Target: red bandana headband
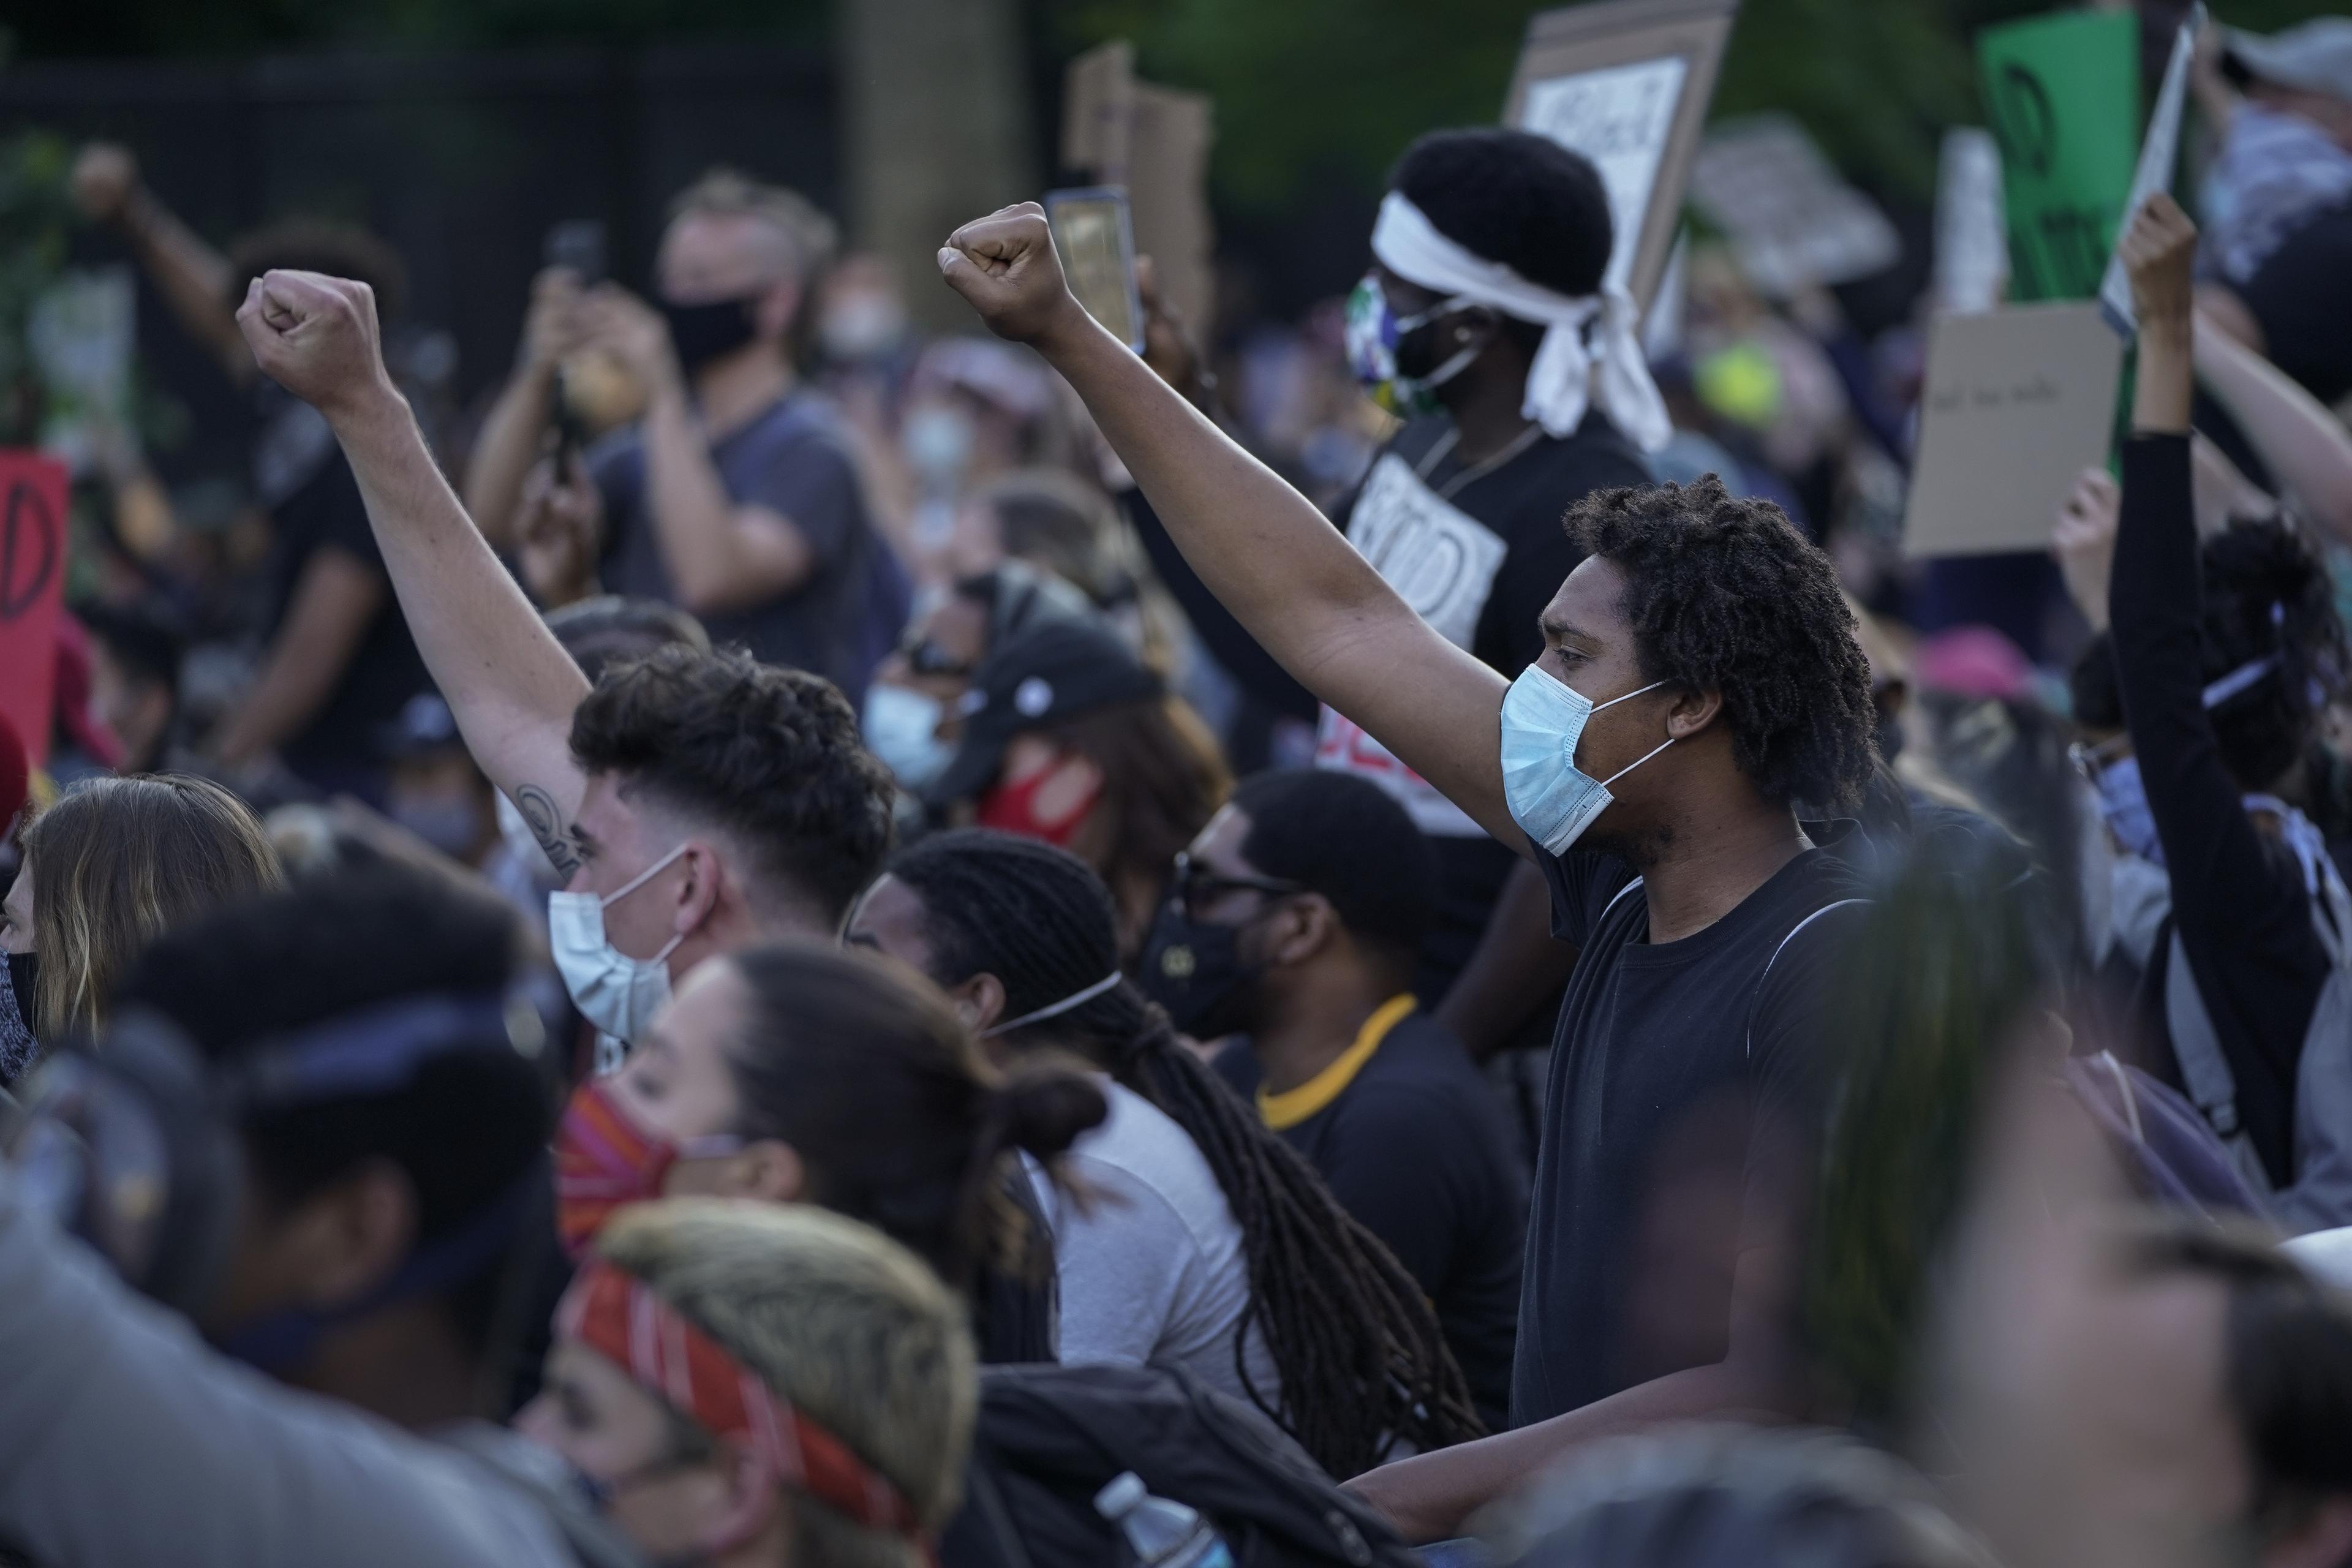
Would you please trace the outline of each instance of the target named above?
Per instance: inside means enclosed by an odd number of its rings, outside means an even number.
[[[693,1418],[709,1432],[747,1447],[779,1481],[813,1497],[861,1525],[923,1542],[925,1535],[914,1513],[893,1484],[857,1458],[838,1438],[774,1394],[768,1384],[633,1276],[604,1260],[592,1258],[582,1267],[558,1309],[556,1331],[608,1358],[650,1393]]]

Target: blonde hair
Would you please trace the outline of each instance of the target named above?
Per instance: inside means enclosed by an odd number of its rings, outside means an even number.
[[[958,1508],[978,1396],[976,1362],[964,1307],[912,1253],[863,1225],[812,1206],[710,1199],[674,1199],[634,1206],[616,1216],[597,1238],[601,1257],[636,1278],[896,1486],[934,1537]],[[916,1568],[926,1561],[919,1544],[856,1524],[805,1494],[794,1495],[791,1562],[798,1568]]]
[[[25,871],[33,878],[34,947],[40,960],[31,1019],[36,1037],[53,1043],[76,1028],[100,1027],[114,985],[137,953],[163,931],[241,898],[284,887],[285,872],[257,818],[239,799],[211,782],[182,773],[90,779],[70,788],[22,831]]]
[[[708,170],[674,199],[668,211],[671,222],[688,216],[746,216],[759,220],[783,238],[788,254],[787,268],[795,281],[809,282],[830,265],[838,245],[838,226],[804,197],[789,188],[760,183],[735,170],[721,166]]]

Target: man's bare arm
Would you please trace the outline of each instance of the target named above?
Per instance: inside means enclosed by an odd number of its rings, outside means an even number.
[[[372,564],[339,548],[328,548],[315,553],[298,576],[282,623],[265,657],[259,675],[238,709],[227,718],[213,748],[221,763],[242,768],[299,734],[325,706],[384,602],[386,584]]]
[[[429,454],[411,412],[383,371],[371,291],[364,285],[306,273],[276,271],[255,282],[236,320],[262,370],[326,416],[352,467],[390,577],[420,651],[478,763],[524,813],[562,873],[576,865],[566,831],[578,808],[585,783],[567,743],[572,715],[588,685],[464,511]]]
[[[960,228],[939,256],[946,279],[999,336],[1033,344],[1077,392],[1194,570],[1244,626],[1301,683],[1367,731],[1507,845],[1525,844],[1507,808],[1499,763],[1499,707],[1507,683],[1496,672],[1446,639],[1415,615],[1312,504],[1219,430],[1135,354],[1091,321],[1067,290],[1041,207],[1024,203]]]

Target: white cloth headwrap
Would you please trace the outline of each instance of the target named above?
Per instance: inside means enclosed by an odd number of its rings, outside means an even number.
[[[1673,429],[1662,398],[1648,372],[1633,301],[1621,285],[1606,284],[1600,294],[1573,299],[1529,281],[1507,266],[1480,258],[1446,237],[1403,195],[1392,191],[1383,199],[1370,246],[1376,258],[1402,279],[1441,294],[1491,307],[1506,314],[1548,326],[1527,379],[1522,412],[1555,437],[1567,437],[1580,425],[1593,393],[1594,353],[1585,344],[1585,327],[1598,319],[1599,402],[1617,426],[1645,451],[1654,451],[1666,443]]]

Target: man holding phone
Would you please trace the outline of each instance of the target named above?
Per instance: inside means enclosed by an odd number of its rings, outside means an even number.
[[[488,418],[466,478],[467,504],[492,543],[509,547],[527,538],[542,510],[600,539],[599,563],[606,589],[675,604],[703,618],[715,643],[742,643],[760,659],[827,676],[856,700],[904,616],[904,579],[872,529],[849,452],[824,400],[802,386],[793,358],[805,300],[834,249],[835,226],[796,194],[715,170],[679,195],[656,260],[657,302],[650,305],[607,283],[588,287],[568,268],[551,268],[538,280],[519,366]],[[598,350],[625,369],[645,398],[641,417],[558,473],[542,455],[554,409],[557,366],[580,348]]]

